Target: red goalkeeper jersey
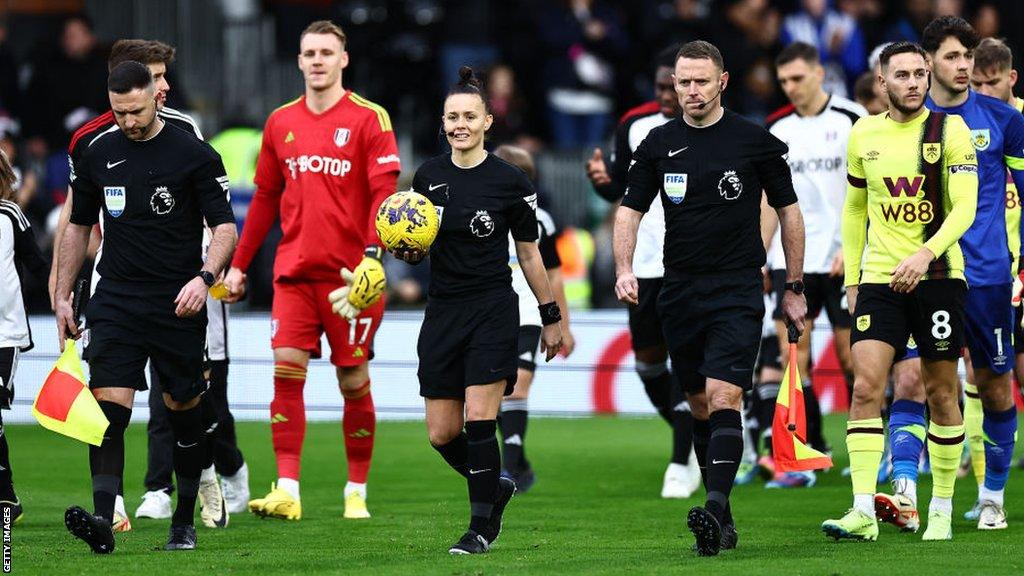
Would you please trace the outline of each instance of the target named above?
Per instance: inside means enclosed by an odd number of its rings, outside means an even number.
[[[361,259],[365,246],[380,243],[374,227],[375,208],[395,190],[400,164],[396,142],[388,114],[383,108],[348,90],[339,102],[321,114],[314,113],[306,105],[304,96],[275,110],[266,121],[255,177],[256,189],[231,266],[246,271],[276,217],[280,215],[283,237],[277,249],[274,270],[274,280],[340,281],[339,271],[343,266],[353,270]]]

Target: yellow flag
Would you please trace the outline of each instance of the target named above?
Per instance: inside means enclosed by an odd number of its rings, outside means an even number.
[[[32,411],[34,416],[41,425],[50,430],[93,445],[99,446],[102,442],[104,433],[109,423],[87,385],[77,352],[74,340],[68,339],[65,344],[65,348],[40,390],[33,404]]]

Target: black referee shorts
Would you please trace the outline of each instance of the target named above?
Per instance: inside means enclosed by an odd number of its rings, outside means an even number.
[[[428,300],[418,342],[420,395],[426,398],[464,399],[466,387],[506,380],[504,395],[512,394],[517,378],[519,321],[518,296],[511,290],[504,292],[468,299],[445,301],[436,299]]]
[[[661,321],[658,314],[657,307],[658,297],[663,284],[663,278],[638,278],[638,304],[628,306],[628,319],[633,351],[637,351],[665,344]]]
[[[206,382],[203,376],[203,360],[207,317],[205,308],[196,316],[181,319],[175,315],[174,295],[134,295],[108,292],[100,288],[92,295],[86,313],[90,334],[87,359],[90,367],[90,388],[118,387],[147,390],[144,370],[148,359],[159,377],[163,391],[179,402],[188,402],[206,390]]]
[[[913,336],[921,359],[952,360],[960,358],[965,340],[964,330],[965,322],[964,310],[967,287],[963,280],[951,279],[922,280],[910,294],[896,292],[886,284],[861,284],[858,290],[851,341],[852,345],[865,340],[875,340],[890,344],[898,353],[906,348],[909,336]]]
[[[763,279],[760,270],[750,270],[703,274],[666,273],[658,302],[658,308],[668,349],[674,369],[679,374],[698,373],[703,376],[728,382],[750,391],[761,337],[764,314]],[[701,383],[701,379],[687,379],[693,383],[687,385],[688,391],[693,391],[694,383]]]

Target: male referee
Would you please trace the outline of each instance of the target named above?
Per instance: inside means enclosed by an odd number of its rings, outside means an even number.
[[[722,548],[735,548],[737,537],[728,499],[743,452],[741,409],[743,392],[751,389],[753,371],[760,341],[764,309],[762,273],[766,255],[760,232],[760,209],[763,190],[779,218],[786,263],[786,289],[781,306],[787,320],[802,331],[806,306],[802,282],[804,227],[785,156],[786,145],[759,126],[722,107],[719,99],[729,80],[719,49],[706,41],[693,41],[682,46],[677,55],[673,80],[684,114],[652,130],[634,152],[625,195],[615,217],[614,236],[617,298],[636,305],[638,283],[631,267],[639,223],[656,196],[660,196],[666,217],[665,278],[657,304],[672,363],[689,393],[694,422],[694,445],[707,495],[706,506],[691,508],[687,523],[696,538],[696,551],[701,555],[717,555]]]
[[[176,441],[174,463],[178,484],[178,500],[165,550],[195,549],[196,539],[193,518],[206,441],[199,403],[205,388],[202,366],[206,321],[205,303],[207,291],[226,264],[237,239],[224,167],[216,151],[190,134],[165,122],[156,114],[156,90],[151,72],[141,63],[130,61],[116,65],[108,77],[108,93],[118,130],[104,133],[75,161],[71,176],[75,199],[60,250],[55,309],[61,347],[66,336],[78,334],[71,306],[71,286],[81,267],[92,226],[97,223],[101,209],[105,223],[104,256],[98,264],[100,279],[85,314],[91,329],[90,355],[90,386],[110,424],[100,447],[89,447],[95,515],[75,505],[65,512],[65,523],[72,534],[88,543],[95,553],[112,553],[115,544],[111,527],[115,497],[124,472],[124,430],[129,423],[135,390],[145,389],[144,368],[151,361],[163,385],[163,395]],[[204,218],[213,233],[205,264],[200,257]]]

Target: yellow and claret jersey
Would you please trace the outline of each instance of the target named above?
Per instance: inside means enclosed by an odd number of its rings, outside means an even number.
[[[1008,245],[1010,250],[1013,274],[1015,277],[1018,273],[1018,257],[1020,253],[1021,243],[1020,232],[1021,210],[1020,198],[1015,185],[1007,170],[1006,199],[1006,218],[1008,237]],[[1014,107],[1024,114],[1024,99],[1015,98]]]
[[[851,130],[848,146],[848,183],[842,226],[846,284],[889,283],[892,272],[902,260],[926,246],[936,255],[924,279],[954,278],[964,279],[964,257],[957,241],[970,228],[975,216],[978,186],[977,163],[969,129],[960,116],[939,114],[925,110],[919,116],[907,122],[896,122],[885,113],[860,119]]]

